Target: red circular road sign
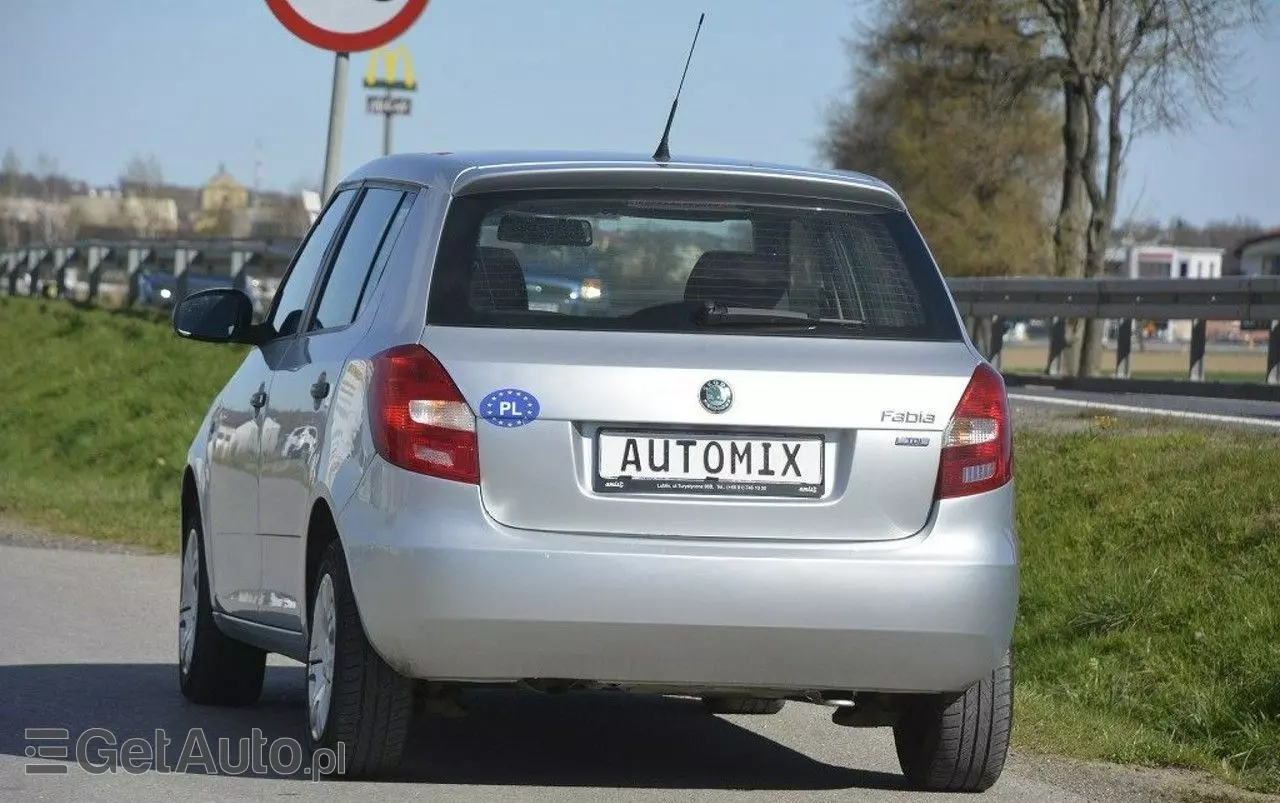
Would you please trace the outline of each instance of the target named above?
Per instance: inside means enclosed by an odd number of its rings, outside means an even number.
[[[427,7],[429,0],[266,0],[267,6],[286,28],[301,39],[315,46],[335,52],[357,52],[369,50],[385,45],[401,35],[414,23]]]

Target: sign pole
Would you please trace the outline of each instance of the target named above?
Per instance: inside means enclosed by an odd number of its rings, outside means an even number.
[[[338,181],[339,169],[346,101],[346,90],[349,61],[349,52],[336,52],[335,57],[331,103],[323,181],[322,202],[327,202]]]
[[[328,201],[338,183],[350,52],[378,51],[406,32],[423,13],[430,0],[288,0],[265,0],[267,7],[284,27],[304,42],[335,53],[332,93],[322,187],[322,204]],[[384,149],[391,151],[391,124],[389,115],[384,140]],[[382,99],[387,115],[396,113],[392,98]],[[406,53],[410,75],[406,83],[412,89],[411,64]],[[372,74],[365,86],[379,86]],[[369,112],[375,113],[374,98],[370,98]],[[386,84],[390,90],[395,81],[394,76]],[[405,109],[402,113],[408,114],[407,98]]]
[[[388,102],[388,111],[384,116],[383,156],[390,156],[393,151],[393,124],[394,116],[389,110],[391,108],[390,101],[392,97],[392,93],[389,88],[386,95]]]

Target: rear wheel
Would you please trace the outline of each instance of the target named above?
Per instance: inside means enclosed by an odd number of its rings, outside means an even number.
[[[990,788],[1000,776],[1007,755],[1012,718],[1013,698],[1012,661],[1007,653],[1001,664],[988,676],[958,695],[933,695],[920,697],[905,706],[894,728],[895,743],[901,767],[909,782],[914,788],[931,791],[978,792]]]
[[[244,705],[254,702],[260,695],[263,683],[266,655],[264,651],[230,638],[220,631],[213,619],[207,564],[198,517],[192,517],[187,523],[181,570],[178,633],[179,680],[182,694],[190,700],[199,704]]]
[[[764,715],[775,714],[781,711],[785,704],[785,700],[743,697],[708,696],[703,698],[703,704],[709,712],[716,714],[733,714]]]
[[[335,540],[328,548],[317,569],[310,615],[310,641],[307,674],[308,736],[311,749],[325,748],[337,752],[340,744],[346,763],[346,777],[370,777],[389,773],[398,767],[408,735],[414,700],[414,682],[396,673],[374,650],[365,635],[355,603],[340,542]]]

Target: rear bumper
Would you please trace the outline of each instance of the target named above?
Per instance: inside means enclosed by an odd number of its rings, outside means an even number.
[[[587,536],[517,530],[497,525],[484,511],[476,488],[414,475],[376,461],[338,518],[358,606],[372,645],[398,671],[416,678],[479,681],[555,678],[674,688],[830,689],[872,691],[937,691],[962,689],[994,668],[1011,641],[1018,595],[1018,549],[1011,522],[1013,487],[937,505],[927,527],[914,537],[888,542],[792,544]]]

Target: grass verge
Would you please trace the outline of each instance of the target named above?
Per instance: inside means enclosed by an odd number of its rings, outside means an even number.
[[[0,513],[46,528],[162,550],[176,550],[178,504],[177,493],[186,450],[210,402],[243,357],[243,349],[195,344],[178,339],[158,312],[80,309],[65,302],[0,297],[0,362],[6,374],[0,405]]]
[[[1018,523],[1023,546],[1023,591],[1016,643],[1018,679],[1016,740],[1025,746],[1085,758],[1205,769],[1254,790],[1280,791],[1280,597],[1275,591],[1280,569],[1280,443],[1271,435],[1180,428],[1107,419],[1105,423],[1073,434],[1024,433],[1017,439]]]
[[[1024,748],[1088,759],[1205,769],[1252,789],[1280,791],[1280,598],[1280,451],[1273,436],[1195,429],[1084,414],[1070,431],[1025,431],[1017,433],[1018,517],[1024,563],[1017,657],[1016,743]],[[169,551],[176,549],[177,493],[184,452],[213,396],[241,359],[244,350],[180,342],[156,314],[76,309],[64,303],[0,297],[0,362],[8,373],[0,403],[0,513],[49,529]]]

